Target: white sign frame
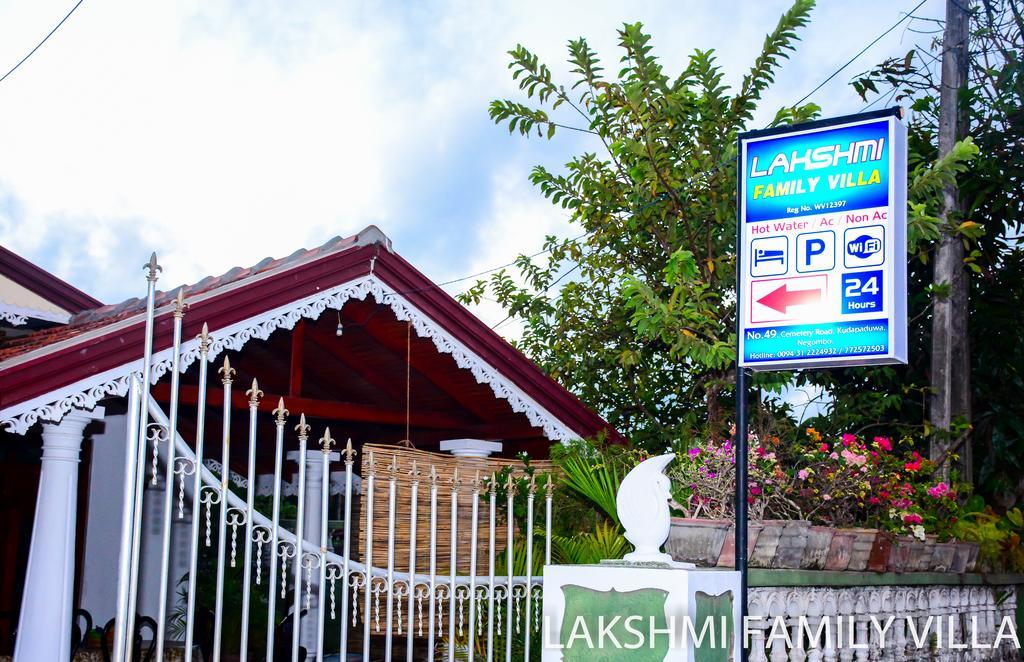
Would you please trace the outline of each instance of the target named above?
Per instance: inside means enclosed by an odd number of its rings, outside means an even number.
[[[907,183],[906,128],[901,121],[902,109],[897,108],[742,134],[739,138],[739,159],[737,233],[737,365],[759,371],[907,363],[907,258],[906,253]],[[748,209],[748,193],[776,196],[763,182],[773,180],[778,191],[790,186],[800,192],[777,195],[795,200],[782,216],[771,217],[783,203],[763,198]],[[882,122],[887,130],[875,153],[869,144],[848,142],[850,157],[840,166],[844,136],[882,135]],[[787,146],[809,145],[836,138],[835,157],[828,156],[831,145],[785,156]],[[869,172],[878,173],[884,163],[888,189],[871,189]],[[763,158],[776,144],[781,148],[771,163]],[[780,171],[785,181],[773,178]],[[854,178],[851,168],[861,169]],[[863,166],[854,164],[862,156]]]

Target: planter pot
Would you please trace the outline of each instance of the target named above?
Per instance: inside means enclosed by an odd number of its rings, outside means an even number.
[[[749,556],[749,565],[753,567],[770,568],[777,553],[783,529],[786,523],[782,520],[764,520],[755,545]]]
[[[824,570],[836,531],[832,527],[822,526],[811,526],[808,531],[807,542],[801,565],[803,569]]]
[[[907,561],[906,570],[912,572],[917,571],[922,564],[922,560],[924,556],[925,548],[925,542],[913,537],[909,537],[909,543],[910,549],[909,556]]]
[[[784,522],[776,554],[771,563],[771,568],[800,569],[808,543],[811,524],[805,520],[793,520]]]
[[[968,564],[971,552],[971,543],[960,541],[954,541],[955,550],[953,558],[949,571],[955,573],[963,573],[967,571]]]
[[[878,532],[870,553],[867,566],[868,571],[880,572],[884,572],[888,569],[893,543],[893,536],[884,532]]]
[[[907,570],[914,541],[913,537],[907,536],[899,536],[893,543],[889,559],[888,570],[895,573],[901,573]]]
[[[956,551],[956,544],[953,542],[937,542],[934,547],[930,563],[930,570],[943,573],[949,571],[952,567]]]
[[[834,534],[829,548],[824,567],[825,570],[838,571],[846,570],[849,566],[853,552],[853,548],[856,535],[851,532],[839,530],[834,530]]]
[[[688,562],[704,567],[714,566],[720,557],[725,540],[732,523],[728,520],[693,519],[689,518],[672,518],[669,536],[665,544],[665,550],[675,561]]]
[[[735,568],[735,530],[734,526],[730,526],[717,563],[717,567],[722,567]],[[747,555],[749,560],[752,555],[762,527],[761,523],[748,522],[747,545]]]
[[[978,544],[973,542],[968,542],[969,550],[966,572],[973,572],[977,565],[980,549]]]
[[[937,539],[935,535],[927,535],[925,540],[922,544],[922,549],[920,555],[917,560],[912,569],[919,572],[928,571],[931,565],[931,561]]]
[[[866,570],[869,558],[876,539],[879,533],[876,529],[859,528],[841,529],[839,530],[854,534],[854,540],[851,558],[847,569],[853,571],[862,571]]]

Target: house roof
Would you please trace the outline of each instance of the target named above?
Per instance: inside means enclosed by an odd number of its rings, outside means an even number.
[[[4,247],[0,246],[0,274],[8,278],[60,308],[75,313],[102,306],[101,302]]]
[[[183,338],[195,338],[205,321],[215,336],[275,311],[289,311],[302,306],[302,315],[315,320],[325,308],[339,304],[309,303],[343,284],[357,282],[368,287],[354,297],[398,300],[420,312],[445,338],[433,338],[435,346],[455,355],[460,368],[470,367],[477,382],[483,383],[492,372],[500,373],[504,386],[490,385],[496,394],[511,401],[530,400],[578,436],[589,436],[605,430],[614,438],[621,437],[602,419],[395,252],[384,234],[372,226],[354,236],[334,238],[318,248],[300,250],[282,259],[268,258],[248,268],[237,267],[221,275],[157,293],[154,329],[154,355],[172,346],[174,297],[181,288],[189,308],[184,320]],[[92,380],[139,363],[145,332],[145,299],[131,299],[118,304],[79,309],[67,325],[39,331],[0,343],[0,420],[9,423],[14,412],[23,417],[27,407],[35,407],[40,420],[55,410],[54,394],[81,405],[68,388],[92,389],[93,399],[119,391],[109,385],[95,385]],[[248,330],[243,341],[260,333]]]

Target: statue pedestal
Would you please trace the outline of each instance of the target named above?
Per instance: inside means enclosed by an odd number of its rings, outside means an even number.
[[[739,659],[742,629],[739,600],[740,574],[734,571],[710,569],[684,569],[646,564],[636,565],[617,562],[597,565],[549,565],[544,568],[544,594],[541,644],[543,662],[607,661],[652,662],[674,661],[723,662]]]

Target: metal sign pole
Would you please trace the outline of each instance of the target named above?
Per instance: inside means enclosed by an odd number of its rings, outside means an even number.
[[[736,624],[740,631],[741,641],[739,652],[739,662],[747,662],[744,624],[748,611],[747,597],[748,575],[748,546],[747,542],[748,526],[747,508],[748,458],[747,402],[748,398],[748,371],[740,365],[741,312],[743,303],[741,262],[739,258],[743,240],[742,215],[742,149],[739,149],[737,159],[737,229],[736,252],[737,259],[736,322],[737,357],[735,367],[736,429],[735,445],[736,469],[735,518],[735,568],[740,574],[740,623]]]

